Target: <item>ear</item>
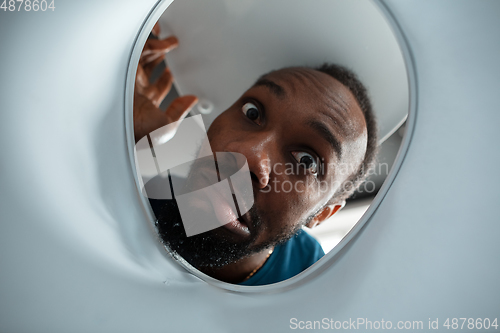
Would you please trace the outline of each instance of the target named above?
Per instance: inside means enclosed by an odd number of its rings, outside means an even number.
[[[324,221],[331,217],[334,214],[344,207],[346,202],[342,201],[343,202],[338,202],[334,204],[327,204],[321,211],[317,213],[315,217],[306,224],[307,228],[312,228],[320,224]]]

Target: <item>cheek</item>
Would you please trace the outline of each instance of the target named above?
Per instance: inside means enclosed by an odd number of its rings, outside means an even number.
[[[220,115],[212,122],[212,123],[208,129],[207,132],[209,139],[211,139],[218,133],[220,133],[220,130],[224,121],[224,113]]]
[[[224,147],[234,139],[235,135],[236,126],[236,122],[234,118],[234,112],[231,112],[231,108],[225,111],[215,119],[208,129],[207,134],[209,140],[213,151],[224,151]]]
[[[223,144],[224,139],[227,134],[227,130],[223,130],[229,128],[225,124],[226,120],[223,114],[216,118],[207,131],[207,135],[211,146],[213,151],[220,151],[220,148]]]
[[[313,195],[309,194],[311,189],[304,181],[293,181],[282,177],[273,179],[270,184],[271,190],[267,193],[261,193],[258,202],[260,210],[267,213],[264,217],[270,233],[278,232],[285,229],[290,230],[309,216],[315,206]]]

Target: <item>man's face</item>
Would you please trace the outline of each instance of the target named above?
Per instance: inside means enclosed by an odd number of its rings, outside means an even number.
[[[331,76],[315,70],[302,68],[292,68],[273,72],[261,78],[228,109],[216,118],[207,132],[211,147],[214,152],[233,152],[242,154],[246,157],[251,175],[254,195],[254,207],[237,221],[207,232],[187,238],[182,230],[180,215],[174,203],[165,206],[163,217],[159,218],[159,233],[169,246],[196,267],[220,267],[288,239],[304,224],[312,224],[330,216],[321,212],[342,183],[356,172],[364,158],[367,142],[366,126],[363,114],[351,92]]]
[[[253,182],[255,200],[253,212],[260,220],[258,231],[253,226],[251,214],[245,214],[243,221],[250,228],[248,233],[236,232],[230,228],[219,228],[225,236],[237,243],[252,240],[248,247],[256,249],[290,236],[302,225],[317,215],[342,183],[358,169],[364,157],[367,141],[366,125],[363,114],[351,92],[334,78],[322,72],[304,68],[292,68],[273,72],[263,77],[240,97],[232,106],[215,119],[208,131],[208,136],[213,152],[235,152],[243,154],[247,159]]]

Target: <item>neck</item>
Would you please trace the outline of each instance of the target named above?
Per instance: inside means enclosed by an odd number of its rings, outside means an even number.
[[[269,252],[274,248],[270,247],[260,252],[253,254],[238,261],[224,266],[219,268],[199,268],[202,272],[214,278],[225,282],[232,283],[238,283],[242,282],[256,269],[260,269],[264,265],[267,260],[269,256]]]

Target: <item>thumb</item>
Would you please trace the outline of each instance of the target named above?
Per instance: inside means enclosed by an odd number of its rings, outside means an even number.
[[[189,112],[198,101],[197,97],[193,95],[186,95],[177,98],[170,104],[165,113],[169,120],[169,122],[175,122],[183,119]]]
[[[168,123],[168,125],[162,127],[150,133],[150,137],[154,146],[158,146],[163,144],[173,138],[181,122],[197,102],[198,100],[196,96],[190,95],[180,97],[176,98],[172,103],[167,109],[165,113]]]

